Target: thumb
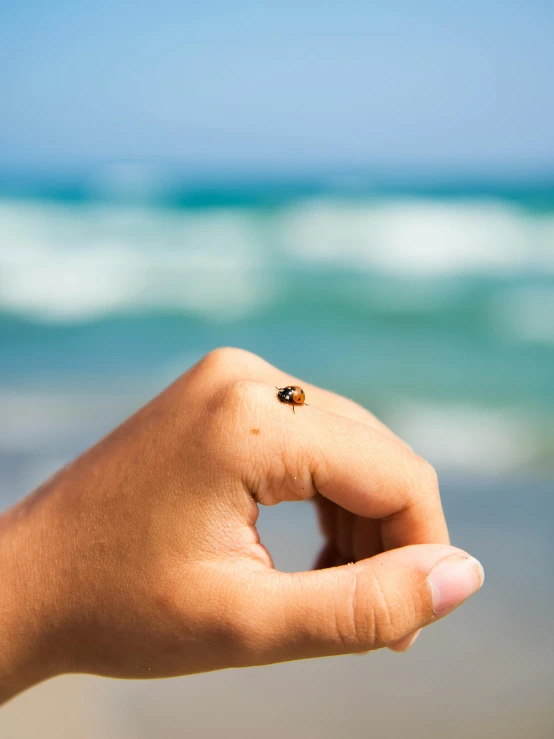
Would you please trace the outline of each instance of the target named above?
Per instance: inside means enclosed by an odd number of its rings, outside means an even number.
[[[248,588],[248,595],[241,598],[247,623],[247,648],[250,654],[249,665],[365,651],[393,645],[422,627],[448,614],[480,588],[484,580],[483,568],[478,561],[463,551],[450,546],[425,544],[402,547],[350,565],[309,572],[287,573],[266,570],[255,575],[256,582]]]

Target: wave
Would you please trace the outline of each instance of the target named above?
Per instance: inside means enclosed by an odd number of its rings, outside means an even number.
[[[0,206],[0,308],[10,312],[50,321],[80,320],[151,308],[169,308],[196,311],[204,315],[233,317],[240,316],[271,291],[257,258],[251,222],[239,215],[223,212],[206,217],[188,217],[142,209],[92,207],[83,209],[57,205],[43,206],[4,204]]]
[[[300,209],[288,219],[285,243],[290,252],[312,260],[348,263],[355,267],[370,267],[397,275],[432,277],[450,275],[509,272],[524,268],[554,272],[554,214],[538,216],[498,202],[456,203],[425,201],[394,201],[375,205],[354,205],[349,207],[342,204],[320,203]]]
[[[273,209],[237,208],[174,210],[141,205],[85,203],[48,203],[0,199],[0,311],[41,321],[72,322],[153,310],[169,310],[216,320],[233,320],[253,314],[290,298],[289,284],[314,286],[325,275],[340,274],[341,280],[320,282],[331,300],[331,293],[388,311],[435,307],[451,297],[459,279],[495,281],[503,286],[502,298],[490,306],[491,321],[504,325],[498,314],[518,313],[537,297],[536,289],[551,295],[554,272],[554,212],[536,213],[498,200],[454,201],[399,199],[352,201],[315,198]],[[521,337],[550,340],[550,333],[535,326],[542,310],[530,308],[516,329]],[[521,290],[522,275],[527,278],[526,292]]]

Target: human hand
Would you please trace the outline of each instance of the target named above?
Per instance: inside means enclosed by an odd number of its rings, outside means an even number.
[[[66,672],[85,672],[124,678],[166,677],[232,667],[370,650],[385,646],[402,651],[417,630],[451,611],[482,585],[482,567],[465,553],[450,546],[434,470],[367,411],[348,400],[288,376],[252,354],[237,349],[220,349],[211,353],[117,429],[0,518],[0,565],[5,592],[0,617],[0,695],[5,699],[42,679]],[[326,542],[314,572],[278,573],[256,531],[258,506],[314,498]],[[275,386],[301,384],[309,404],[295,411],[277,401]]]

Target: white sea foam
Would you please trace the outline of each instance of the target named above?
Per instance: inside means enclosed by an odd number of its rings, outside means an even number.
[[[454,276],[468,274],[514,274],[523,269],[539,275],[554,274],[554,215],[535,215],[498,202],[442,203],[435,201],[370,201],[356,205],[325,199],[261,214],[255,210],[172,211],[128,204],[94,205],[35,204],[7,201],[0,202],[0,309],[49,321],[84,320],[115,313],[162,308],[175,309],[223,320],[250,314],[273,299],[284,283],[287,268],[310,275],[310,269],[317,264],[385,274],[412,283],[404,298],[408,307],[421,310],[434,309],[454,288],[448,281]],[[374,304],[398,310],[398,294],[391,304],[386,290],[380,295],[373,289]]]
[[[291,253],[309,261],[338,262],[363,268],[368,267],[395,274],[422,277],[512,271],[525,267],[554,271],[554,216],[538,216],[498,202],[451,203],[431,201],[398,200],[385,203],[350,205],[322,200],[297,208],[285,226],[284,243]]]
[[[156,308],[176,308],[200,313],[216,319],[235,318],[257,307],[270,297],[272,284],[266,271],[261,270],[253,230],[256,225],[240,214],[222,211],[205,216],[200,214],[174,214],[125,208],[90,208],[82,210],[60,206],[17,206],[5,203],[0,209],[0,307],[10,311],[56,321],[92,318],[115,312]]]

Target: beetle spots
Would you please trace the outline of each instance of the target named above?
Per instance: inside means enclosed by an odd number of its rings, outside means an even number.
[[[278,389],[277,398],[283,403],[291,404],[294,413],[294,405],[303,405],[305,402],[305,394],[301,387],[295,386],[286,386],[288,387]]]

